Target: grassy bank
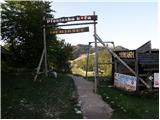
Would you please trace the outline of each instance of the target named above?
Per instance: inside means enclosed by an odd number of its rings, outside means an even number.
[[[1,89],[2,93],[1,97],[2,105],[2,118],[10,118],[24,119],[22,118],[28,119],[32,118],[33,119],[37,119],[42,118],[40,119],[55,118],[82,118],[82,116],[80,115],[75,114],[74,108],[74,104],[71,100],[73,93],[74,89],[75,91],[73,80],[70,78],[64,75],[60,74],[58,74],[58,79],[55,79],[50,73],[48,78],[43,77],[41,83],[39,82],[33,82],[33,74],[31,70],[13,70],[15,71],[4,73],[6,74],[2,73],[2,85]]]
[[[98,93],[102,96],[103,100],[107,102],[114,110],[112,117],[112,118],[117,119],[158,119],[159,117],[159,97],[152,94],[146,93],[138,93],[140,94],[126,92],[115,88],[113,87],[111,82],[109,78],[108,79],[100,78],[99,83]],[[92,77],[88,79],[93,81],[93,77]]]

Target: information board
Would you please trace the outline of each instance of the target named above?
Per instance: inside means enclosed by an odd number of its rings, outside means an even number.
[[[48,33],[52,34],[68,34],[75,33],[88,32],[89,31],[89,27],[83,27],[81,28],[66,29],[59,29],[53,30]]]
[[[115,73],[114,80],[114,86],[115,86],[122,89],[129,91],[136,91],[136,77],[128,75],[117,73]]]
[[[154,86],[155,88],[159,87],[159,73],[154,73]]]

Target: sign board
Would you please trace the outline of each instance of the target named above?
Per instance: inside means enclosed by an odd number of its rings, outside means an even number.
[[[118,51],[116,52],[118,56],[122,59],[135,59],[136,56],[134,55],[136,54],[135,51],[131,50],[133,51]]]
[[[114,86],[115,86],[122,89],[129,91],[136,91],[136,84],[137,80],[136,82],[136,77],[128,75],[117,73],[115,73],[114,80]]]
[[[63,23],[77,21],[86,21],[93,20],[97,20],[97,15],[87,15],[85,16],[74,16],[68,17],[54,18],[47,18],[46,21],[47,19],[47,24],[52,23]]]
[[[146,42],[144,45],[143,45],[137,49],[138,54],[139,53],[143,53],[151,50],[151,41]]]
[[[155,88],[159,87],[159,73],[154,73],[154,86]]]
[[[58,29],[48,32],[51,34],[69,34],[74,33],[87,32],[89,31],[89,27],[81,27],[83,28],[79,28],[67,29]]]

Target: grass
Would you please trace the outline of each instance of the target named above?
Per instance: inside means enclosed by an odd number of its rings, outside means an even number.
[[[2,73],[1,100],[2,106],[1,110],[1,115],[3,119],[33,119],[37,119],[62,118],[60,119],[66,118],[70,119],[79,118],[77,119],[82,118],[82,115],[79,115],[75,114],[74,107],[75,104],[71,99],[75,90],[73,81],[70,77],[60,74],[58,74],[58,78],[56,80],[50,73],[48,78],[42,77],[42,82],[34,82],[32,81],[34,76],[31,70],[14,70],[15,71],[5,73],[3,71]]]
[[[146,93],[139,93],[139,94],[127,92],[123,91],[113,87],[111,82],[110,78],[106,79],[102,78],[100,78],[99,82],[98,93],[102,96],[103,100],[107,102],[114,110],[112,117],[114,119],[158,119],[159,117],[159,97],[152,94]],[[89,78],[90,82],[92,80],[93,82],[93,77],[91,77]]]
[[[72,73],[78,75],[80,75],[84,77],[86,75],[86,71],[83,70],[83,69],[75,67],[72,67]],[[92,71],[88,71],[87,75],[88,73],[88,76],[93,76],[93,72]]]

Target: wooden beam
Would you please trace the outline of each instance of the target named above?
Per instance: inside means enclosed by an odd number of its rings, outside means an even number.
[[[47,25],[47,27],[54,27],[52,26],[59,27],[68,26],[81,25],[86,25],[93,24],[97,24],[97,22],[87,22],[85,23],[79,23],[67,24],[55,25]]]

